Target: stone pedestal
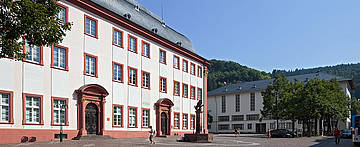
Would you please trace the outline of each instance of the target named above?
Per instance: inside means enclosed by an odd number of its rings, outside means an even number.
[[[184,141],[187,142],[192,142],[205,143],[209,143],[213,141],[213,134],[184,134]]]

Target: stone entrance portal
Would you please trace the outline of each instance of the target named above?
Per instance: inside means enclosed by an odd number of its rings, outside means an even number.
[[[97,109],[98,109],[96,105],[92,103],[89,103],[86,107],[85,113],[86,117],[85,119],[86,121],[86,125],[85,123],[87,134],[97,134],[98,126],[98,113]]]
[[[175,105],[173,103],[170,99],[164,98],[163,99],[159,99],[155,104],[156,108],[156,136],[170,135],[171,133],[171,124],[171,107]]]
[[[105,116],[104,112],[105,108],[105,102],[106,102],[105,98],[108,94],[108,93],[105,88],[99,85],[95,84],[88,84],[90,85],[85,85],[75,91],[78,95],[78,105],[77,103],[78,109],[78,128],[79,132],[78,135],[83,136],[89,134],[103,135],[104,127]]]

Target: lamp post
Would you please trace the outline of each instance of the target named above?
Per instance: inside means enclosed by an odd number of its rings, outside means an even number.
[[[66,111],[66,109],[67,105],[65,104],[57,103],[59,104],[55,104],[59,107],[60,111],[59,113],[60,117],[60,142],[63,142],[63,128],[62,121],[61,112],[62,110]],[[64,116],[64,121],[66,117],[67,116]],[[65,113],[64,113],[65,115],[67,114]]]

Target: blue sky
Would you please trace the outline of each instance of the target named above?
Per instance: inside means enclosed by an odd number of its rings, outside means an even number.
[[[360,0],[136,0],[146,8],[161,17],[161,2],[163,2],[164,12],[164,19],[166,24],[190,38],[198,54],[208,59],[214,59],[231,60],[256,69],[270,72],[274,69],[286,69],[307,68],[339,64],[356,63],[360,62]]]

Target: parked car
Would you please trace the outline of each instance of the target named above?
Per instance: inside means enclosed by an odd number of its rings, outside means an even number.
[[[271,137],[274,138],[278,137],[283,138],[293,138],[297,136],[297,134],[286,129],[279,129],[275,130],[271,130]]]
[[[341,137],[344,138],[352,138],[352,135],[351,130],[342,130],[341,133]]]

